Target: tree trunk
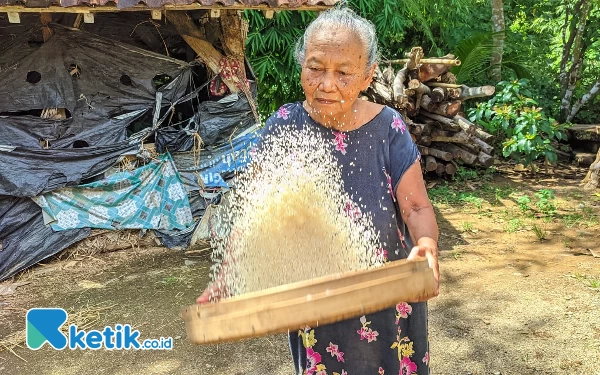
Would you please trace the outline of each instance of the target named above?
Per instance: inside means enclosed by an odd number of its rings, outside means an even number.
[[[501,73],[501,67],[505,36],[505,27],[503,5],[503,0],[491,0],[492,12],[492,21],[493,41],[492,54],[490,64],[491,69],[490,74],[491,78],[496,81],[501,81],[502,78]]]
[[[559,122],[565,122],[570,112],[571,101],[575,90],[579,71],[583,63],[584,52],[585,50],[583,40],[583,36],[590,8],[590,0],[584,0],[581,6],[580,18],[579,18],[575,32],[575,37],[573,42],[572,57],[572,63],[568,74],[563,75],[561,82],[561,91],[563,94],[560,107],[559,118]]]
[[[577,101],[573,106],[569,114],[566,119],[566,122],[570,122],[577,114],[581,108],[589,102],[593,101],[600,91],[600,78],[590,90],[590,91]]]
[[[596,160],[591,165],[589,171],[587,175],[582,182],[585,190],[592,190],[600,187],[600,149],[597,154]]]
[[[484,97],[491,96],[495,93],[495,86],[484,86],[471,88],[464,85],[462,85],[460,89],[460,94],[458,98],[460,100],[468,100],[468,99]]]

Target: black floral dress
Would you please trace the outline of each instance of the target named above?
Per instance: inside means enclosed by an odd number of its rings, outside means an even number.
[[[420,155],[399,113],[387,106],[373,119],[358,129],[347,132],[339,132],[323,127],[312,119],[300,102],[284,105],[266,121],[264,135],[284,126],[291,126],[300,130],[306,126],[311,127],[329,140],[334,157],[341,166],[345,189],[350,197],[363,212],[369,212],[379,235],[381,250],[387,260],[406,259],[413,245],[401,216],[394,192],[401,178],[408,168],[420,160]],[[316,327],[306,327],[302,330],[289,333],[290,348],[297,375],[396,375],[429,374],[429,361],[427,304],[399,302],[394,308],[328,325]]]

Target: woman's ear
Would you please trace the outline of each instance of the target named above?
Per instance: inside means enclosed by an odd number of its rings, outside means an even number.
[[[372,66],[367,69],[365,77],[365,80],[363,84],[363,87],[361,87],[361,91],[363,91],[367,89],[370,85],[372,81],[374,74],[376,67],[377,69],[377,65],[375,62]]]

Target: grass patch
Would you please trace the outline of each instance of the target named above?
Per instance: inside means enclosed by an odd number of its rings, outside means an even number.
[[[523,229],[523,227],[524,223],[519,218],[515,218],[510,220],[509,220],[507,224],[505,229],[507,233],[514,233],[518,231]]]
[[[547,240],[547,232],[542,228],[537,226],[537,224],[534,224],[532,228],[532,230],[538,239],[540,241],[544,241],[546,238]]]
[[[575,274],[569,275],[570,277],[574,278],[586,286],[592,289],[596,290],[600,290],[600,277],[589,275],[581,274],[576,272]]]
[[[470,222],[462,222],[462,228],[463,232],[473,232],[473,224]]]

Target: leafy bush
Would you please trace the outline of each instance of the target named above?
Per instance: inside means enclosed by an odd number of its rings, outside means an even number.
[[[497,94],[487,102],[480,103],[474,108],[468,110],[468,115],[471,121],[475,121],[497,136],[501,143],[503,156],[511,158],[520,163],[527,165],[543,156],[551,163],[556,163],[556,150],[552,144],[553,141],[559,141],[567,139],[564,125],[559,125],[554,119],[547,116],[541,108],[536,107],[538,103],[534,100],[528,88],[529,79],[520,79],[511,82],[503,81],[497,84]]]

